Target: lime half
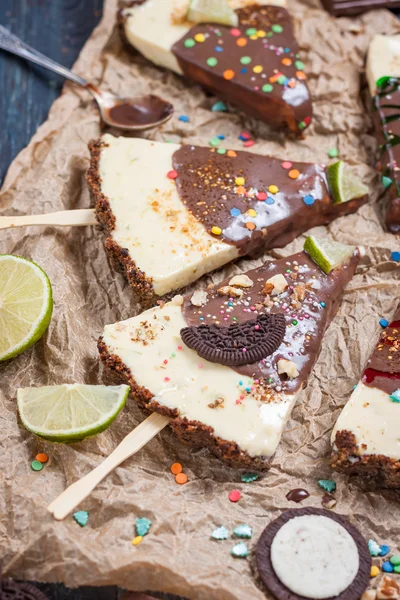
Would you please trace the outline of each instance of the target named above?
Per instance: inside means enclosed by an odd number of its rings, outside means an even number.
[[[7,255],[0,255],[0,362],[16,356],[31,346],[42,337],[49,324],[53,310],[52,289],[49,279],[44,271],[36,264],[26,259],[17,256]]]
[[[197,23],[215,23],[230,26],[237,27],[239,23],[238,15],[235,12],[228,4],[227,0],[191,0],[188,9],[187,18],[190,22]]]
[[[67,443],[81,440],[85,438],[102,432],[112,423],[126,403],[130,388],[126,385],[116,386],[99,386],[76,384],[65,384],[58,386],[52,386],[37,388],[22,388],[17,391],[18,410],[23,424],[28,430],[45,439],[50,441]]]
[[[304,249],[310,256],[315,263],[328,275],[332,270],[341,266],[349,260],[353,255],[356,247],[334,242],[326,238],[319,238],[312,236],[308,236],[305,241],[304,245]]]
[[[339,161],[327,167],[327,176],[330,189],[335,204],[344,202],[361,197],[369,193],[368,187],[361,182],[358,177],[353,174],[343,161]]]

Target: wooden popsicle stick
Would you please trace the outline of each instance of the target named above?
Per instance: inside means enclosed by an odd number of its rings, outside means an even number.
[[[75,226],[81,226],[94,225],[97,223],[94,209],[79,209],[77,210],[69,210],[63,211],[40,215],[8,216],[0,216],[0,229],[20,227],[24,227],[32,225]]]
[[[93,490],[107,475],[128,458],[137,452],[154,437],[169,423],[170,419],[157,413],[153,413],[130,433],[126,436],[113,452],[98,466],[82,478],[71,485],[57,498],[47,508],[53,515],[56,520],[62,520],[75,508],[84,500],[88,497]]]

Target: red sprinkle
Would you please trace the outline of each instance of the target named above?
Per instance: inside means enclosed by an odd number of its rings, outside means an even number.
[[[179,176],[178,175],[177,171],[173,170],[172,170],[167,173],[167,177],[171,179],[175,179]]]
[[[267,196],[268,195],[264,192],[259,192],[257,195],[257,199],[261,201],[262,201],[266,200]]]
[[[285,169],[290,169],[292,167],[292,163],[288,161],[284,161],[281,166]]]
[[[233,490],[230,492],[228,497],[231,502],[237,502],[240,500],[241,496],[241,492],[238,490]]]
[[[243,143],[244,147],[250,147],[254,145],[255,143],[255,141],[253,140],[249,140]]]
[[[241,35],[241,31],[239,29],[235,28],[234,28],[230,30],[231,35],[235,37],[239,37]]]
[[[240,133],[240,137],[244,139],[245,140],[250,140],[251,138],[251,134],[245,131],[243,131]]]

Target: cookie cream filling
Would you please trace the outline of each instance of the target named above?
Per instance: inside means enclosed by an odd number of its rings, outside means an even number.
[[[336,433],[343,430],[352,432],[356,439],[359,455],[377,454],[400,460],[400,438],[399,434],[400,412],[400,407],[398,403],[392,401],[387,393],[377,388],[368,386],[360,382],[355,389],[340,415],[332,432],[332,445],[335,441]]]
[[[215,436],[237,444],[251,456],[269,457],[274,454],[281,438],[282,432],[299,394],[277,394],[268,402],[262,400],[263,390],[252,378],[242,376],[231,368],[201,359],[196,352],[183,345],[179,331],[186,326],[181,307],[173,301],[162,306],[154,308],[126,321],[106,326],[104,330],[103,339],[110,354],[117,355],[130,371],[137,384],[144,387],[154,395],[154,401],[171,409],[178,409],[180,417],[193,421],[198,421],[212,428]]]
[[[357,546],[353,538],[345,528],[335,520],[319,515],[304,515],[290,519],[279,529],[271,545],[271,560],[274,571],[282,583],[292,592],[301,596],[317,600],[322,599],[336,597],[349,587],[358,573],[360,561]]]
[[[194,24],[185,20],[190,0],[147,0],[142,4],[138,4],[124,10],[125,23],[124,27],[126,36],[130,44],[134,47],[149,60],[157,65],[182,74],[179,64],[171,49],[176,43],[190,31]],[[234,10],[251,4],[264,5],[268,4],[282,6],[286,6],[286,0],[229,0],[229,3]]]
[[[219,241],[209,234],[201,223],[194,218],[180,200],[175,181],[166,175],[172,170],[172,156],[180,146],[173,144],[165,144],[137,138],[116,138],[108,134],[101,138],[106,145],[101,151],[99,170],[102,182],[101,190],[108,200],[116,222],[111,235],[114,241],[120,246],[127,249],[130,257],[144,274],[152,280],[154,291],[159,296],[188,285],[203,275],[220,267],[238,257],[239,253],[236,247]]]

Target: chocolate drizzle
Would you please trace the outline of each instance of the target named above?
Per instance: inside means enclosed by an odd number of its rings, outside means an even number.
[[[362,376],[362,381],[366,386],[377,388],[390,395],[398,389],[400,389],[400,307],[396,313],[394,320],[383,332],[379,341],[375,348],[373,353]]]
[[[203,358],[209,361],[229,366],[238,366],[257,362],[273,353],[280,345],[283,339],[286,327],[284,315],[280,314],[263,314],[252,320],[239,324],[233,324],[227,327],[222,327],[213,324],[188,327],[182,329],[180,333],[183,341],[188,347],[193,349]]]

